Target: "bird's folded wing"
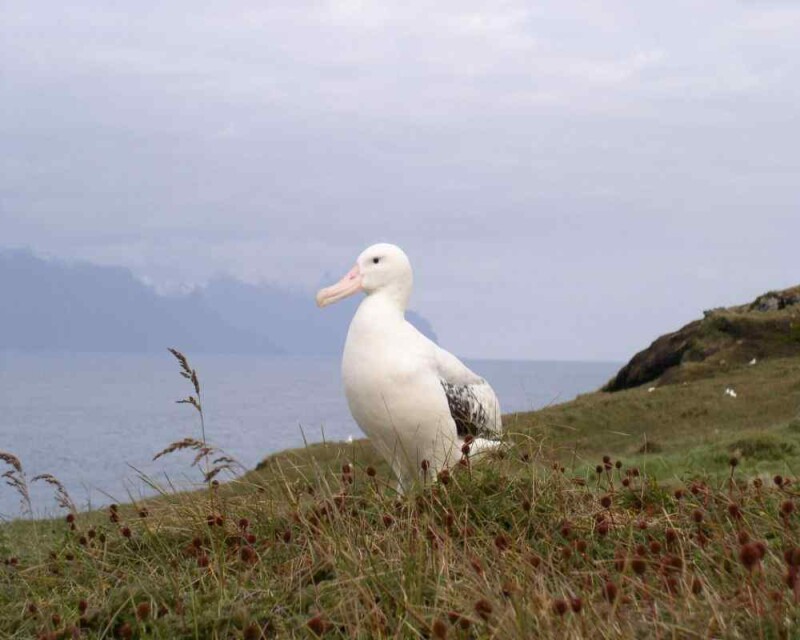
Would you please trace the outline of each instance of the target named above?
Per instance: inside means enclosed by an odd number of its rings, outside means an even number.
[[[458,436],[489,437],[499,435],[502,427],[499,402],[491,386],[482,378],[473,372],[456,357],[438,346],[436,354],[438,372],[442,386],[447,397],[451,415],[456,425]]]

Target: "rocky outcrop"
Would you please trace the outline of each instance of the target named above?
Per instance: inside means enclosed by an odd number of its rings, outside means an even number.
[[[754,302],[749,305],[749,310],[763,312],[782,310],[793,305],[800,304],[800,292],[795,289],[785,290],[787,291],[771,292],[759,296]]]
[[[751,303],[731,308],[721,308],[705,311],[703,319],[695,321],[672,333],[659,337],[646,349],[638,353],[603,387],[603,391],[614,392],[646,384],[666,384],[705,376],[723,366],[733,366],[772,357],[800,355],[800,286],[791,289],[763,294]]]

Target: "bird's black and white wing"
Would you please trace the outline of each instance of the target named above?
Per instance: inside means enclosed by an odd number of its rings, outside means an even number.
[[[445,350],[437,347],[437,366],[441,384],[446,395],[451,415],[455,423],[458,437],[463,439],[468,436],[475,438],[493,439],[500,436],[502,429],[500,405],[495,393],[488,382],[473,372],[457,358]]]

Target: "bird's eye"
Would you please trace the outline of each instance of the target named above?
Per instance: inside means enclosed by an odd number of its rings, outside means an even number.
[[[374,264],[378,264],[380,262],[380,258],[378,257],[374,257],[372,261]]]

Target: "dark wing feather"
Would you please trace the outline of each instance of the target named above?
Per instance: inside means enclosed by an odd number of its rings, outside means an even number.
[[[446,395],[451,415],[456,425],[457,435],[461,438],[468,436],[477,437],[494,436],[493,423],[484,406],[476,394],[475,385],[459,385],[441,381],[442,386]]]

